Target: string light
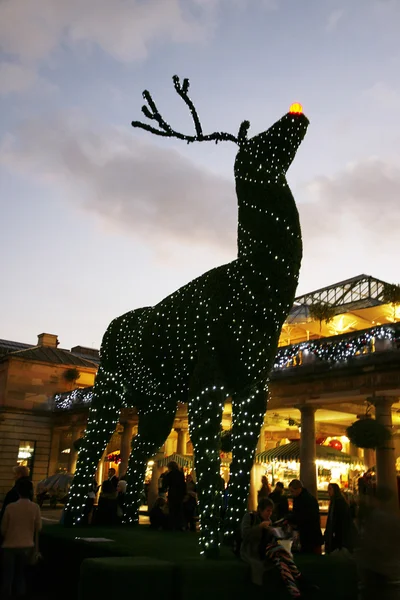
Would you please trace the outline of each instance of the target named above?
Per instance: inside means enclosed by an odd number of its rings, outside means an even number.
[[[239,147],[234,169],[238,202],[238,258],[231,263],[215,268],[187,284],[154,306],[131,311],[111,322],[102,342],[100,367],[94,387],[87,430],[78,458],[77,468],[66,509],[66,522],[80,523],[86,495],[99,461],[116,426],[121,408],[136,406],[139,420],[138,433],[133,439],[127,475],[128,486],[123,523],[136,524],[147,461],[164,442],[172,428],[178,402],[188,403],[190,437],[193,444],[199,494],[201,551],[209,557],[216,556],[221,541],[220,530],[221,487],[219,441],[223,409],[227,396],[232,398],[232,458],[224,534],[231,536],[245,511],[250,483],[250,472],[266,408],[269,371],[273,367],[281,328],[294,302],[302,254],[301,233],[298,212],[286,179],[286,173],[307,130],[309,121],[301,112],[287,113],[267,131],[248,139],[249,121],[242,122],[237,137],[222,131],[204,135],[195,107],[188,96],[189,80],[174,76],[174,88],[190,110],[197,134],[188,136],[173,130],[160,114],[149,92],[143,94],[148,105],[141,108],[146,117],[156,122],[159,128],[135,121],[132,125],[165,137],[174,137],[187,141],[234,141]]]
[[[341,340],[326,339],[303,342],[295,345],[284,347],[278,350],[275,360],[274,369],[280,369],[288,366],[292,366],[293,362],[298,356],[302,356],[303,361],[306,354],[311,354],[321,361],[333,363],[342,363],[355,356],[365,353],[375,351],[375,339],[394,341],[400,340],[400,326],[387,325],[372,328],[357,334],[350,334],[343,336]]]

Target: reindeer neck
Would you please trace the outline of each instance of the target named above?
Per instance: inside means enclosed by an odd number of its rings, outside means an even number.
[[[238,258],[246,258],[259,262],[259,266],[266,272],[273,267],[288,269],[291,264],[296,272],[299,268],[302,255],[301,231],[298,213],[294,199],[283,174],[278,180],[270,183],[236,177],[236,189],[239,207],[238,220]]]

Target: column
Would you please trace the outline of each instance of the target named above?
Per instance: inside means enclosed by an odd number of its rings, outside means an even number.
[[[376,397],[374,401],[375,409],[376,421],[386,427],[391,432],[391,438],[381,446],[376,448],[376,454],[377,484],[386,488],[392,492],[393,496],[390,502],[388,502],[387,508],[397,512],[399,508],[397,484],[396,469],[395,445],[392,435],[392,405],[395,399],[390,397]]]
[[[128,468],[128,464],[131,451],[131,447],[133,431],[133,425],[130,421],[125,421],[121,423],[123,425],[123,429],[121,437],[120,453],[121,461],[119,468],[119,476],[125,476]]]
[[[309,405],[303,405],[299,407],[301,415],[300,457],[300,478],[304,486],[313,496],[317,497],[317,480],[316,457],[316,444],[315,417],[316,407]]]
[[[56,473],[58,468],[60,447],[60,439],[61,431],[58,429],[53,429],[51,443],[50,455],[49,459],[48,474],[50,476]]]
[[[258,498],[258,491],[261,486],[261,477],[263,473],[263,470],[261,465],[254,462],[250,474],[250,485],[248,501],[248,510],[253,511],[257,510]],[[261,428],[256,450],[256,454],[263,452],[265,448],[265,431],[264,424]]]
[[[150,481],[148,492],[148,509],[150,510],[153,506],[158,496],[158,481],[164,468],[158,466],[158,461],[164,457],[163,453],[158,452],[152,459],[154,462],[152,468],[152,475]]]
[[[75,425],[71,429],[71,441],[69,457],[68,462],[68,472],[73,474],[75,471],[78,453],[74,445],[74,444],[80,437],[80,433],[83,427]]]
[[[176,429],[177,433],[178,433],[177,444],[177,454],[184,455],[186,455],[187,433],[187,429],[179,428],[181,429]]]
[[[174,454],[175,441],[170,435],[166,440],[164,446],[164,451],[166,456],[170,456],[173,454]]]

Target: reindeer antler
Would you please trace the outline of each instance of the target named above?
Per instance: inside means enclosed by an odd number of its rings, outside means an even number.
[[[149,91],[145,90],[142,97],[147,101],[148,106],[144,105],[142,109],[143,114],[149,119],[157,122],[160,129],[139,121],[133,121],[131,126],[143,129],[157,135],[167,137],[173,137],[184,140],[188,143],[199,141],[214,141],[217,143],[220,141],[231,141],[240,145],[247,141],[247,132],[250,125],[249,121],[243,121],[239,129],[237,138],[231,134],[224,132],[216,132],[204,135],[202,129],[199,117],[193,103],[188,95],[189,85],[189,79],[185,78],[181,84],[178,76],[174,74],[173,79],[175,90],[189,108],[195,127],[196,135],[192,136],[186,135],[173,130],[169,124],[162,117]]]

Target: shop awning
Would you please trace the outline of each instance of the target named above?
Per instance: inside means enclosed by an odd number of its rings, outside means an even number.
[[[160,467],[167,466],[169,462],[173,461],[177,463],[181,468],[185,467],[186,468],[193,468],[193,456],[186,456],[174,453],[174,454],[165,457],[157,461],[157,465]]]
[[[261,463],[299,461],[300,459],[300,443],[296,441],[263,452],[256,455],[255,460],[256,462]],[[342,452],[328,446],[320,445],[316,445],[316,456],[317,460],[322,460],[352,464],[361,462],[358,457],[353,457],[348,454]]]

